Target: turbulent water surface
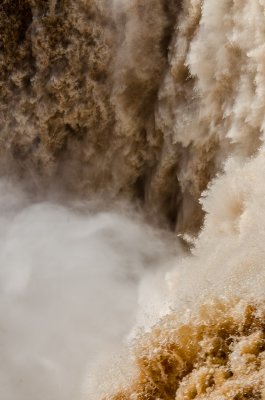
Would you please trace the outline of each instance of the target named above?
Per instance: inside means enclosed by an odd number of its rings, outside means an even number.
[[[0,206],[0,304],[0,394],[4,399],[57,400],[78,398],[106,400],[265,399],[265,273],[264,264],[265,212],[265,155],[264,151],[265,107],[265,0],[145,0],[3,0],[0,5],[0,153],[1,157]]]

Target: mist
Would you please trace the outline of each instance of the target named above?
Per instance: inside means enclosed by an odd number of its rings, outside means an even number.
[[[0,286],[0,340],[3,363],[0,367],[2,398],[7,399],[48,400],[77,398],[96,400],[197,400],[265,399],[265,325],[264,212],[265,190],[264,180],[265,74],[264,48],[265,30],[264,0],[226,0],[219,2],[211,0],[66,0],[45,2],[41,0],[6,1],[0,7],[0,22],[3,29],[0,46],[0,87],[3,94],[0,99],[0,174],[23,184],[24,189],[4,178],[0,182]]]
[[[52,202],[32,202],[22,189],[13,185],[10,181],[2,180],[0,184],[0,216],[1,220],[0,269],[0,339],[1,345],[0,384],[1,398],[8,400],[18,399],[23,400],[65,400],[80,397],[83,383],[89,371],[100,357],[109,357],[120,352],[130,327],[136,322],[137,293],[139,280],[146,274],[155,272],[168,254],[169,247],[159,234],[143,223],[140,216],[128,217],[122,212],[90,212],[93,206],[88,204],[65,206]]]

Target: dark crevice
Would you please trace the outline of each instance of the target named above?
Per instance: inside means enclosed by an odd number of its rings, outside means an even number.
[[[164,0],[163,3],[163,9],[168,21],[168,23],[164,31],[164,35],[161,39],[160,44],[161,51],[164,57],[167,57],[169,46],[171,42],[174,31],[174,27],[176,22],[176,19],[178,14],[181,10],[181,6],[182,2],[181,0]]]

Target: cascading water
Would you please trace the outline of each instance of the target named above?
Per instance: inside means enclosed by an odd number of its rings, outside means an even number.
[[[81,391],[84,399],[140,400],[227,399],[264,399],[265,340],[264,205],[264,159],[265,63],[264,59],[265,19],[265,2],[261,0],[226,0],[219,2],[212,0],[49,0],[4,0],[0,6],[0,86],[2,95],[0,100],[1,202],[1,264],[0,275],[1,293],[0,338],[2,343],[1,388],[5,399],[71,399]],[[18,188],[18,180],[23,182],[23,190]]]

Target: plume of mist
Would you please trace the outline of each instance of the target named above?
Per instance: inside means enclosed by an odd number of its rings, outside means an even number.
[[[143,330],[131,349],[137,369],[134,379],[120,387],[112,399],[140,399],[145,398],[182,399],[225,399],[251,397],[264,398],[265,389],[264,374],[264,295],[265,283],[264,260],[264,170],[264,82],[265,63],[262,54],[264,38],[264,5],[262,1],[247,2],[243,5],[236,1],[223,2],[187,0],[183,2],[168,54],[169,65],[160,85],[155,113],[156,123],[170,143],[163,154],[167,164],[170,152],[174,153],[174,145],[181,143],[183,147],[178,166],[178,178],[184,195],[184,208],[190,208],[188,193],[203,193],[200,202],[205,213],[205,218],[198,235],[183,235],[191,245],[191,254],[177,260],[171,270],[161,277],[161,284],[166,295],[151,312],[155,323],[152,329],[143,323]],[[203,156],[208,157],[211,168],[221,170],[211,182],[206,191],[202,191],[202,182],[207,176]],[[196,216],[191,204],[191,219]],[[145,303],[148,296],[147,285]],[[166,301],[167,307],[162,312]]]
[[[93,367],[96,359],[117,352],[136,317],[135,312],[137,304],[137,288],[140,278],[149,272],[153,274],[168,254],[169,247],[152,229],[145,226],[138,217],[133,220],[124,215],[111,212],[90,213],[88,204],[82,211],[73,205],[68,207],[47,201],[32,203],[22,190],[3,180],[0,183],[0,215],[1,221],[0,240],[0,330],[1,352],[0,375],[0,397],[6,400],[23,399],[47,400],[66,400],[78,397],[88,367]]]
[[[4,17],[5,53],[0,64],[6,82],[2,86],[6,97],[1,104],[2,152],[6,170],[11,165],[25,177],[31,173],[40,185],[48,186],[57,179],[71,191],[84,196],[96,192],[110,199],[124,197],[140,203],[153,220],[160,220],[183,237],[190,245],[190,254],[175,258],[157,236],[139,223],[113,213],[90,213],[52,203],[30,204],[28,198],[2,184],[1,223],[1,320],[4,363],[1,372],[3,397],[46,398],[48,386],[54,398],[71,396],[83,380],[89,359],[103,355],[84,380],[84,398],[124,400],[157,399],[169,400],[198,399],[264,398],[265,347],[264,199],[264,150],[265,72],[264,51],[265,27],[264,0],[232,1],[195,0],[169,1],[158,0],[102,1],[65,0],[59,3],[50,2],[50,16],[43,2],[32,1],[18,11],[18,16],[25,15],[21,25],[17,16],[8,18]],[[115,365],[109,360],[110,373],[102,366],[112,351],[119,353],[121,338],[129,331],[128,337],[133,343]],[[8,35],[14,19],[14,35]]]

